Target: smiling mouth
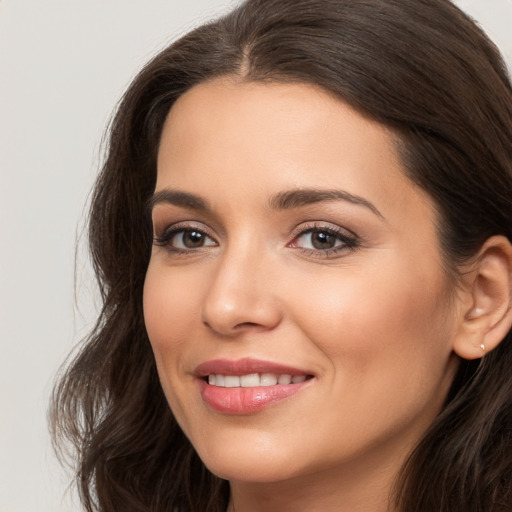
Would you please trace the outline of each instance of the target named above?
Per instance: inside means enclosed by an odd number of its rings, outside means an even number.
[[[224,388],[243,388],[266,387],[281,385],[299,384],[313,377],[310,375],[274,374],[272,373],[252,373],[244,375],[231,375],[215,374],[211,373],[205,378],[209,385]]]
[[[251,415],[273,406],[311,387],[316,375],[302,369],[269,361],[246,358],[237,360],[219,359],[207,361],[198,365],[194,372],[197,379],[200,394],[204,404],[210,409],[218,413],[230,415]]]

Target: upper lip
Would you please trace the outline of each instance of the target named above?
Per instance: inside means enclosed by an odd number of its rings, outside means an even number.
[[[269,373],[279,375],[287,374],[290,375],[311,375],[311,372],[278,363],[255,359],[246,358],[237,360],[219,359],[207,361],[198,365],[193,373],[198,377],[205,377],[211,374],[216,374],[235,376],[239,376],[257,373]]]

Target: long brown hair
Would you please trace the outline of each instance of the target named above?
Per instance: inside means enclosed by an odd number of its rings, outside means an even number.
[[[81,499],[87,511],[220,512],[228,506],[228,484],[211,474],[203,465],[175,421],[162,392],[143,320],[142,305],[143,285],[152,243],[151,221],[146,206],[155,186],[157,151],[164,121],[175,100],[195,85],[221,75],[235,75],[247,81],[297,81],[319,85],[400,134],[399,152],[409,177],[432,197],[441,219],[438,229],[447,268],[456,279],[459,265],[473,256],[489,236],[500,234],[512,239],[512,86],[499,53],[481,30],[448,0],[247,0],[227,16],[198,28],[168,47],[145,66],[126,92],[111,123],[106,159],[93,193],[89,224],[90,252],[104,303],[96,326],[56,386],[50,413],[56,444],[71,443]],[[512,343],[510,332],[500,345],[480,362],[462,361],[443,411],[411,455],[397,481],[392,498],[401,512],[510,512],[512,508]]]

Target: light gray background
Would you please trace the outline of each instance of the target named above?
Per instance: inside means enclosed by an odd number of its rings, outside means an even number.
[[[84,205],[98,167],[101,137],[112,109],[130,80],[145,61],[168,42],[197,24],[232,5],[236,0],[0,0],[0,372],[0,512],[67,512],[79,510],[76,500],[66,489],[69,478],[59,467],[52,454],[45,418],[48,397],[54,375],[66,355],[91,324],[95,312],[94,287],[86,256],[82,252],[77,269],[77,309],[74,294],[74,254],[77,237],[82,227]],[[512,70],[512,0],[458,0],[458,4],[478,20],[503,51]]]

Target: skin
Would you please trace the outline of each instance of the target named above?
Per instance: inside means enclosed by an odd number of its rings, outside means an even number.
[[[209,206],[207,210],[155,200],[153,215],[155,237],[163,238],[169,227],[194,229],[205,234],[198,248],[183,247],[182,232],[154,245],[145,283],[144,298],[145,321],[164,391],[178,422],[210,471],[230,481],[235,511],[300,511],[375,512],[387,510],[389,490],[405,458],[441,409],[458,363],[452,347],[457,336],[460,305],[452,283],[443,269],[434,209],[427,195],[407,179],[397,155],[394,134],[321,89],[305,84],[249,83],[225,77],[193,88],[175,103],[165,123],[158,158],[158,174],[155,192],[178,191],[196,195]],[[200,363],[219,358],[236,360],[249,357],[306,369],[314,378],[297,394],[253,414],[230,415],[212,411],[202,400],[194,370]],[[369,202],[371,206],[341,199],[321,201],[279,210],[268,204],[276,194],[299,189],[341,190]],[[357,239],[348,244],[335,238],[335,251],[314,248],[312,231],[336,230]]]

